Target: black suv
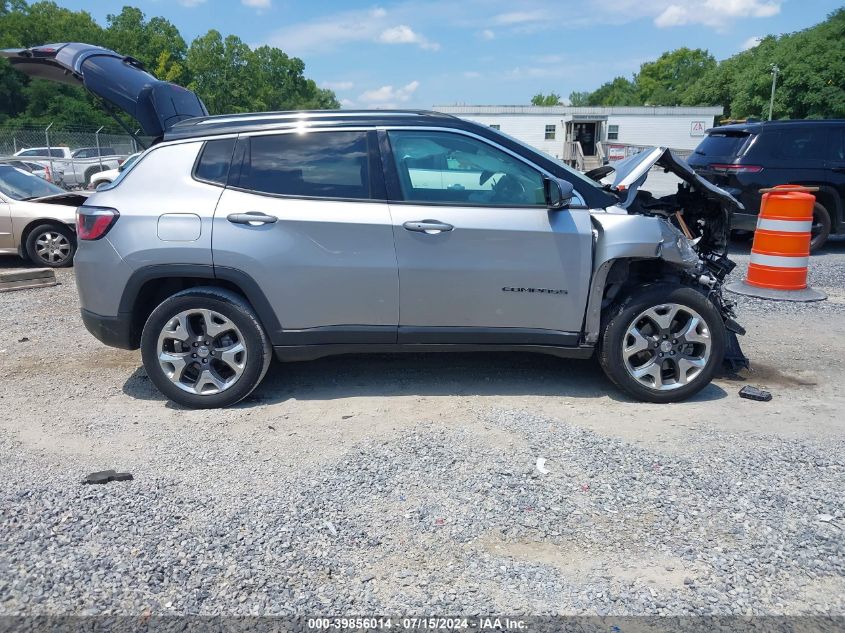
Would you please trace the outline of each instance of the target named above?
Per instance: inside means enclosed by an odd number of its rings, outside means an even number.
[[[816,250],[826,241],[830,233],[842,233],[845,201],[845,120],[788,120],[727,125],[711,129],[688,160],[688,164],[699,174],[739,198],[745,207],[745,213],[734,214],[733,229],[754,230],[761,199],[760,189],[782,184],[799,184],[819,187],[814,213],[812,249]]]

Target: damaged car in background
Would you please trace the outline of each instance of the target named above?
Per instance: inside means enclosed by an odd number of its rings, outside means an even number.
[[[0,254],[15,254],[27,258],[37,266],[64,267],[72,264],[77,244],[75,230],[75,211],[86,199],[86,194],[70,193],[34,174],[7,163],[0,162]]]
[[[85,326],[103,343],[126,349],[140,349],[150,380],[170,399],[187,407],[210,408],[230,405],[248,396],[263,379],[273,355],[285,362],[338,354],[370,352],[524,351],[585,359],[596,355],[606,375],[626,393],[645,401],[671,403],[704,389],[724,360],[744,363],[735,335],[743,333],[721,286],[734,265],[726,255],[731,214],[741,206],[732,196],[700,178],[663,148],[653,148],[617,164],[614,182],[604,185],[494,129],[441,113],[421,111],[300,111],[209,116],[197,94],[149,75],[137,60],[91,45],[76,43],[0,51],[14,67],[32,76],[82,85],[109,106],[133,116],[154,144],[110,184],[99,187],[78,210],[77,284]],[[642,187],[653,166],[674,172],[682,181],[674,195],[655,197]]]

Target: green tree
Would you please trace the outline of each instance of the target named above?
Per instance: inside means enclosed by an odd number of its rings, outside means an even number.
[[[531,100],[532,105],[537,106],[555,106],[561,104],[561,96],[556,93],[552,92],[547,95],[542,93],[535,94]]]
[[[716,67],[716,60],[708,51],[701,49],[691,49],[684,47],[664,53],[655,61],[642,64],[635,80],[639,94],[639,100],[641,104],[671,106],[678,105],[684,102],[685,93],[710,70]]]
[[[723,61],[709,71],[684,94],[684,103],[723,105],[728,116],[735,118],[755,117],[764,118],[768,115],[772,78],[772,65],[777,64],[779,71],[773,118],[845,118],[845,9],[839,9],[818,25],[795,33],[764,38],[759,45]]]
[[[591,93],[588,91],[574,91],[570,93],[569,98],[570,105],[575,106],[585,106],[589,105],[589,98]]]
[[[587,105],[598,106],[633,106],[642,104],[636,83],[624,77],[619,76],[604,84],[590,94],[587,100]]]
[[[250,48],[234,35],[227,36],[225,40],[218,31],[212,30],[191,42],[186,59],[186,67],[191,79],[188,87],[198,94],[212,114],[250,111],[250,105],[256,85],[253,80],[255,68],[250,62],[253,54]]]
[[[70,122],[76,125],[89,125],[102,124],[104,117],[96,109],[92,98],[81,89],[38,80],[32,81],[12,69],[5,60],[0,60],[0,121],[5,125],[41,124],[45,121]],[[84,11],[73,11],[60,7],[54,2],[41,1],[28,5],[21,0],[12,0],[3,4],[3,9],[0,13],[0,47],[24,47],[52,42],[71,41],[86,41],[99,44],[103,42],[103,29],[95,22],[90,14]]]
[[[219,32],[213,30],[191,42],[186,59],[187,72],[192,78],[189,87],[200,95],[211,113],[262,111],[286,109],[312,109],[339,108],[334,92],[319,89],[315,83],[304,76],[305,65],[301,59],[288,56],[278,48],[263,46],[253,51],[236,36],[229,36],[224,39]]]
[[[177,28],[165,18],[157,17],[147,18],[140,9],[126,5],[119,13],[107,15],[107,26],[103,29],[87,11],[72,11],[45,0],[28,4],[23,0],[0,0],[0,48],[25,47],[53,42],[78,41],[104,46],[136,58],[157,78],[189,86],[199,94],[211,112],[218,113],[290,108],[338,108],[339,104],[333,92],[321,89],[304,75],[305,66],[301,59],[289,57],[278,48],[262,47],[254,51],[234,35],[223,38],[219,32],[212,31],[197,39],[188,47]],[[5,60],[0,59],[0,125],[43,125],[47,124],[97,126],[113,122],[82,88],[38,80],[32,80],[13,70]]]
[[[184,63],[187,50],[186,43],[175,26],[163,17],[154,17],[147,21],[142,11],[133,7],[125,6],[119,14],[107,16],[106,43],[107,47],[140,60],[145,68],[160,79],[179,83],[184,77]]]

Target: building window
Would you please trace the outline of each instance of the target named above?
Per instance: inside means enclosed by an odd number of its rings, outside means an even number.
[[[619,125],[608,125],[608,132],[607,136],[608,140],[618,140],[619,136]]]
[[[496,130],[500,130],[500,125],[498,124],[490,124],[489,127]]]
[[[556,125],[545,125],[545,140],[554,140],[556,135]]]

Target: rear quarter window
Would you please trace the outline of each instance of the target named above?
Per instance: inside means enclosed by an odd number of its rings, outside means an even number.
[[[194,170],[194,177],[204,182],[225,186],[227,182],[235,144],[234,138],[207,141],[201,151]]]

